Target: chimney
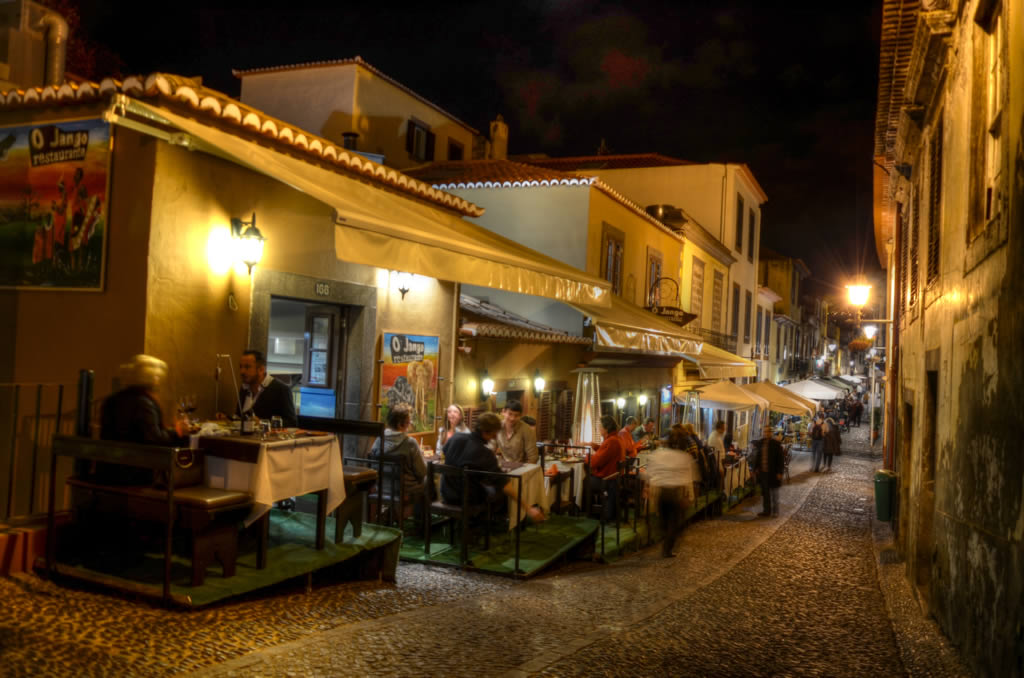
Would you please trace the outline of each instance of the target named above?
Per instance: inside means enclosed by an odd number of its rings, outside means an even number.
[[[502,116],[499,114],[496,119],[490,123],[490,139],[491,147],[490,154],[490,159],[503,160],[507,159],[509,129]]]
[[[67,49],[67,41],[69,34],[69,26],[63,17],[52,11],[46,11],[39,20],[34,28],[46,32],[45,84],[59,86],[63,84]]]

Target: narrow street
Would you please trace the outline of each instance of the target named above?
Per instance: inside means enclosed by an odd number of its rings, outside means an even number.
[[[28,577],[0,580],[0,594],[12,608],[13,626],[0,630],[0,659],[8,675],[183,675],[200,676],[481,675],[967,675],[933,623],[922,619],[897,562],[892,564],[887,525],[873,527],[872,473],[879,463],[866,451],[866,426],[851,432],[831,474],[811,474],[807,454],[796,454],[791,482],[782,489],[782,515],[775,519],[758,519],[759,498],[720,518],[689,526],[674,559],[661,559],[655,546],[610,565],[570,564],[531,581],[519,582],[416,565],[401,565],[398,584],[322,583],[309,595],[293,589],[200,612],[169,611],[96,593],[71,591]],[[89,619],[93,630],[84,633],[79,623]]]

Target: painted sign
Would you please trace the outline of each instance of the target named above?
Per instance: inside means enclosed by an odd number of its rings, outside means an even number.
[[[433,431],[436,408],[436,393],[439,340],[438,336],[413,335],[385,332],[382,340],[380,400],[382,420],[386,420],[388,412],[400,405],[408,407],[412,416],[411,432]]]
[[[108,178],[110,151],[110,125],[100,119],[85,119],[0,128],[0,288],[102,290],[105,253]]]
[[[660,416],[659,429],[661,435],[666,435],[671,427],[672,423],[673,390],[671,385],[660,388],[659,411]]]

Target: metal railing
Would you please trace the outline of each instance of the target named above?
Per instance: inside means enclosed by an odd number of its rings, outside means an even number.
[[[51,449],[53,438],[57,433],[89,436],[93,409],[93,372],[82,369],[77,385],[73,382],[59,383],[0,383],[0,519],[9,522],[26,521],[46,513],[48,501],[47,490],[51,473],[62,481],[73,473],[73,462],[65,459],[55,469],[51,463]]]
[[[705,328],[697,328],[695,331],[702,339],[716,347],[730,352],[735,353],[737,349],[737,337]]]

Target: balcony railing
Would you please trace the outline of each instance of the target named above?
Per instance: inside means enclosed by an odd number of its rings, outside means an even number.
[[[718,348],[735,353],[737,349],[737,337],[704,328],[698,328],[693,331],[702,338],[706,342]]]

